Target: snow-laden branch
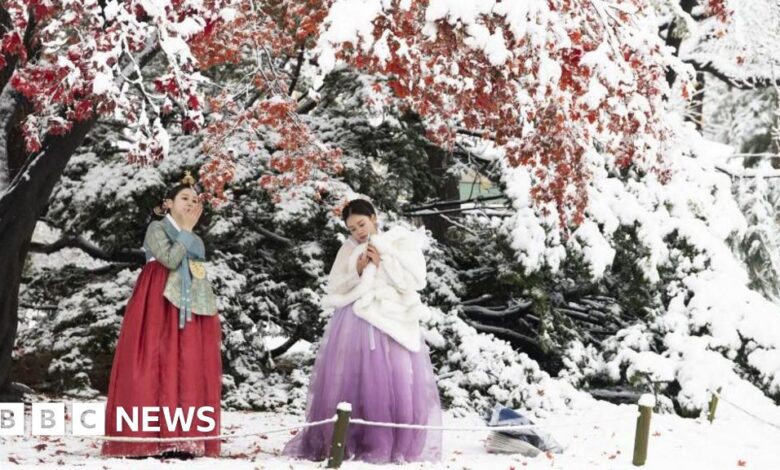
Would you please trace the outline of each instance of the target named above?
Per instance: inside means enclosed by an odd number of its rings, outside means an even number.
[[[94,258],[109,262],[130,263],[141,265],[145,262],[145,256],[142,249],[127,249],[111,252],[103,249],[81,236],[67,236],[49,244],[44,244],[35,242],[31,243],[30,248],[31,252],[46,254],[51,254],[66,248],[74,248],[79,249]]]
[[[464,305],[461,307],[463,312],[469,316],[475,315],[476,316],[498,319],[509,318],[520,315],[526,314],[531,306],[533,305],[533,301],[527,300],[529,301],[516,301],[504,307],[489,307],[477,305]]]
[[[692,65],[696,71],[706,72],[712,75],[716,78],[735,88],[746,90],[747,89],[766,88],[780,86],[780,77],[756,76],[748,76],[744,75],[736,76],[732,76],[725,72],[720,70],[713,62],[700,62],[694,59],[686,59],[684,62]]]

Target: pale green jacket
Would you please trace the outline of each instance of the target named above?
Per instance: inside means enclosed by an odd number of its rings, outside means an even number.
[[[144,246],[147,262],[153,259],[161,263],[170,270],[163,296],[180,309],[179,327],[183,328],[187,321],[191,320],[191,313],[210,316],[217,314],[216,298],[207,275],[201,266],[205,258],[205,251],[202,240],[191,232],[180,230],[169,215],[159,221],[153,221],[148,227],[144,242]]]

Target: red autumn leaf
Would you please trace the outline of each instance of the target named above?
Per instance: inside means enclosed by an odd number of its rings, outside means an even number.
[[[190,109],[195,110],[201,109],[200,108],[200,103],[196,95],[190,95],[187,102]]]

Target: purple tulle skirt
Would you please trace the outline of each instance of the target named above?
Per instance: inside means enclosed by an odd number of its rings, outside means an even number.
[[[352,417],[371,421],[436,425],[441,425],[441,408],[438,390],[427,346],[423,344],[419,352],[411,352],[384,333],[353,313],[352,305],[336,310],[325,331],[315,363],[309,387],[306,420],[310,422],[323,420],[334,416],[338,402],[349,402],[352,406]],[[440,461],[442,448],[442,432],[438,431],[388,428],[350,424],[345,449],[345,458],[374,463],[399,463],[415,461]],[[312,460],[322,460],[328,457],[334,425],[328,424],[303,429],[284,447],[283,455]]]

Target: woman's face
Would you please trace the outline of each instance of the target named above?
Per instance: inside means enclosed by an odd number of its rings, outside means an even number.
[[[178,192],[174,199],[169,199],[165,201],[166,205],[169,209],[171,214],[175,220],[180,221],[183,219],[185,213],[193,209],[198,204],[198,197],[196,192],[190,188],[185,188]]]
[[[349,229],[351,235],[360,243],[367,241],[369,234],[373,234],[377,233],[376,226],[376,215],[369,216],[358,214],[353,214],[348,217],[346,221],[347,228]]]

